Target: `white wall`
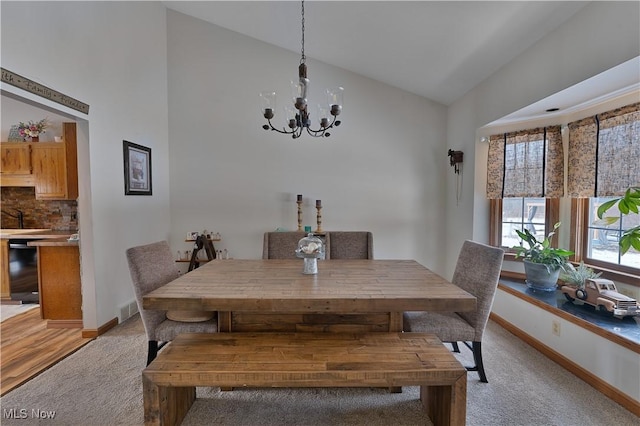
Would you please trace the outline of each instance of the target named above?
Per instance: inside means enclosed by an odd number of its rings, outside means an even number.
[[[428,100],[308,58],[308,75],[311,81],[310,103],[321,101],[321,89],[342,84],[346,91],[341,126],[331,131],[330,138],[316,139],[306,135],[297,140],[261,128],[265,121],[261,114],[259,92],[270,89],[278,91],[278,109],[289,101],[289,81],[297,78],[299,55],[173,11],[168,11],[169,112],[171,187],[171,241],[174,251],[190,248],[183,240],[187,231],[220,231],[224,241],[215,248],[226,248],[234,258],[261,258],[263,233],[279,228],[297,229],[296,194],[304,194],[303,223],[316,228],[315,199],[322,199],[322,226],[324,230],[370,230],[374,235],[375,258],[413,258],[438,271],[445,258],[442,251],[444,212],[443,174],[448,165],[445,143],[445,107]],[[285,124],[280,109],[272,121],[281,127]]]
[[[81,182],[80,208],[81,246],[83,258],[83,307],[84,327],[90,329],[104,324],[118,314],[117,306],[134,298],[124,252],[128,247],[169,237],[169,175],[167,110],[166,33],[166,8],[155,2],[1,2],[1,53],[2,67],[89,104],[90,112],[80,127],[79,154],[90,162],[80,164]],[[124,196],[122,139],[151,147],[153,166],[153,197]],[[85,254],[95,260],[93,267],[85,268]],[[3,90],[21,92],[3,84]],[[92,283],[91,288],[86,288],[84,283]]]

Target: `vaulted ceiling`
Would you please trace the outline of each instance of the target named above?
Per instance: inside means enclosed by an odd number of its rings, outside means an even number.
[[[306,0],[305,5],[305,56],[336,66],[425,97],[449,106],[488,77],[580,11],[589,2],[575,1],[316,1]],[[301,46],[301,3],[297,1],[164,1],[168,8],[212,23],[222,27],[298,53]],[[594,97],[600,96],[598,84],[590,84],[591,93],[585,94],[584,90],[576,91],[577,98],[565,97],[551,102],[561,102],[565,105],[584,101],[585,96]]]

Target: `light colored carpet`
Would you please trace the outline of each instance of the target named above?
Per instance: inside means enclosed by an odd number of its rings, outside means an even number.
[[[143,412],[141,374],[146,358],[146,341],[139,317],[135,316],[89,344],[29,382],[0,398],[3,414],[2,425],[143,425]],[[638,418],[495,324],[490,321],[484,339],[485,361],[489,384],[479,383],[476,373],[468,373],[467,425],[553,425],[572,426],[605,425],[630,426],[640,424]],[[217,388],[197,388],[198,398],[182,425],[368,425],[398,425],[431,424],[422,411],[417,387],[405,387],[401,394],[392,394],[383,389],[356,388],[336,389],[246,389],[222,392]],[[32,410],[55,411],[55,418],[46,420],[34,418]],[[18,412],[26,409],[27,419],[9,419],[7,413]],[[463,364],[470,361],[470,352],[461,346]]]
[[[24,312],[35,308],[39,308],[39,304],[18,304],[14,305],[6,304],[2,304],[0,307],[0,315],[1,317],[0,322]]]

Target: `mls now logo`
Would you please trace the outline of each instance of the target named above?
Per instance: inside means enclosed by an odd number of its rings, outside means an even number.
[[[3,409],[3,418],[10,419],[26,419],[28,416],[28,410],[24,409],[18,409],[12,408],[10,409]]]
[[[57,413],[54,411],[49,411],[37,409],[28,410],[24,409],[10,408],[12,409],[3,409],[2,416],[3,414],[3,418],[10,419],[24,419],[28,418],[43,419],[53,419]]]
[[[31,418],[42,419],[52,419],[55,417],[56,413],[55,411],[49,411],[37,409],[32,409],[31,412]]]

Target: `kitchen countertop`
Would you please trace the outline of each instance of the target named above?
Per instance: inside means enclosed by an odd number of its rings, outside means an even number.
[[[49,238],[47,239],[38,240],[27,243],[27,245],[32,247],[36,247],[45,246],[51,247],[58,246],[56,247],[78,246],[80,241],[76,240],[70,241],[66,238]]]
[[[0,229],[0,239],[5,240],[16,238],[25,239],[44,239],[69,238],[69,236],[77,232],[69,230],[65,231],[46,229]]]

